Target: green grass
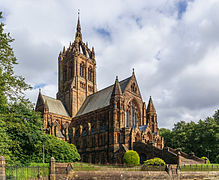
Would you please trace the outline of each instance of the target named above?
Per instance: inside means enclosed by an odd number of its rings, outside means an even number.
[[[219,164],[199,164],[195,165],[184,165],[180,166],[181,171],[219,171]]]
[[[20,180],[30,178],[42,177],[47,176],[49,175],[49,171],[48,164],[44,164],[44,166],[43,167],[43,163],[32,163],[34,164],[29,164],[31,165],[27,167],[11,166],[6,166],[6,178],[9,179],[13,179],[15,178]]]

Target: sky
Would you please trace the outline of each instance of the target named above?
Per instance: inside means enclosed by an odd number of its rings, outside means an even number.
[[[97,0],[67,0],[63,1],[57,0],[0,0],[0,9],[3,13],[6,32],[10,32],[15,40],[12,45],[19,64],[15,68],[16,74],[24,76],[27,83],[32,86],[33,90],[25,92],[28,98],[35,104],[38,94],[39,88],[43,89],[41,93],[56,98],[57,88],[57,74],[58,56],[64,45],[68,47],[70,42],[74,42],[77,20],[77,13],[79,8],[83,42],[88,42],[88,46],[95,48],[97,68],[97,86],[98,90],[113,84],[117,75],[120,81],[131,76],[133,67],[141,92],[142,98],[147,103],[151,95],[158,115],[158,124],[160,128],[172,128],[174,124],[182,120],[187,122],[203,120],[208,116],[212,116],[219,106],[219,0],[134,0],[113,0],[109,1]]]

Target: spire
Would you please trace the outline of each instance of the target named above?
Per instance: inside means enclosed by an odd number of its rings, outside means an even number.
[[[77,38],[77,37],[81,39],[82,40],[81,28],[80,23],[80,10],[78,10],[78,20],[77,25],[76,34],[75,38]]]
[[[156,110],[155,110],[151,96],[150,95],[149,101],[146,112],[148,113],[151,112],[156,112]]]
[[[134,69],[133,67],[132,71],[133,69],[132,74],[133,76],[135,74]]]
[[[113,89],[111,96],[111,97],[117,95],[121,95],[122,93],[120,85],[118,80],[118,76],[116,76],[116,78]]]

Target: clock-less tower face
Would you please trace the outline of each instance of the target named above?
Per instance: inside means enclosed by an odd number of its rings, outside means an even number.
[[[88,44],[86,44],[82,41],[82,37],[80,24],[80,20],[78,19],[77,29],[75,39],[73,43],[72,42],[66,50],[64,46],[62,53],[61,51],[58,58],[58,88],[57,99],[60,99],[63,103],[72,117],[74,117],[77,113],[87,96],[92,94],[97,91],[96,82],[96,65],[94,48],[92,46],[92,50],[88,49]]]

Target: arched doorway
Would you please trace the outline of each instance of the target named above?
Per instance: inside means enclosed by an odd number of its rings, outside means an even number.
[[[139,131],[136,135],[135,140],[135,142],[138,142],[142,140],[141,135],[140,136]]]

